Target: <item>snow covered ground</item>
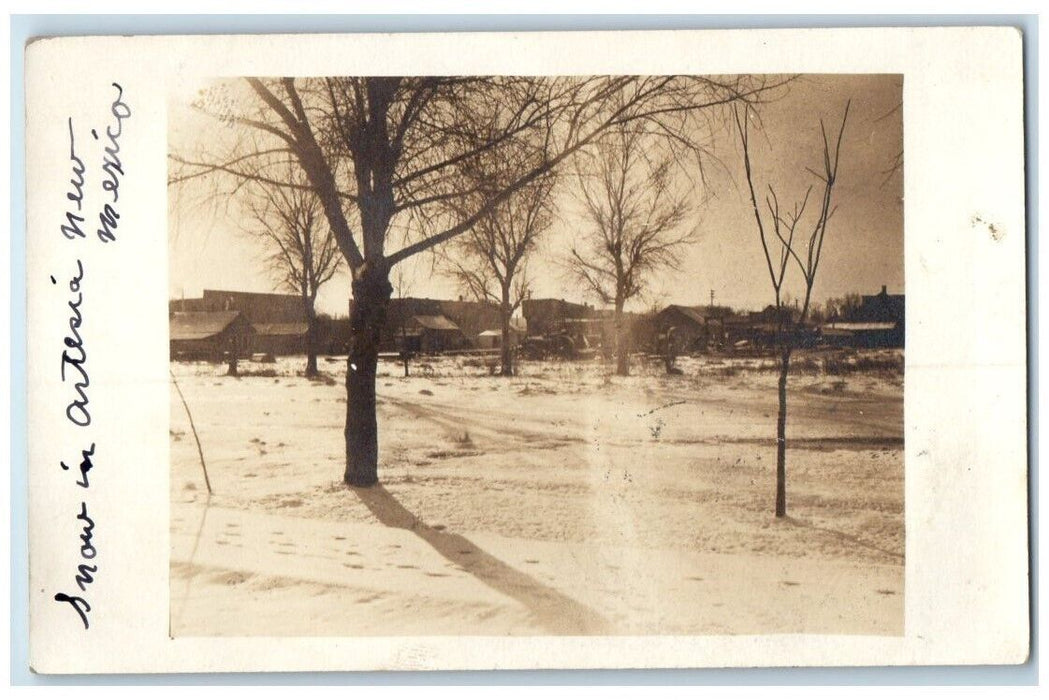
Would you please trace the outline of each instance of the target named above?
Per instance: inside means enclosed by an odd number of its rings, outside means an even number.
[[[788,519],[774,519],[776,379],[770,360],[681,358],[682,376],[666,376],[661,364],[635,365],[633,377],[613,377],[601,362],[525,363],[515,378],[492,377],[479,363],[457,358],[423,360],[406,379],[397,363],[379,364],[380,488],[353,490],[342,485],[345,360],[321,360],[322,381],[302,378],[303,358],[281,358],[277,364],[242,363],[242,371],[256,376],[226,377],[224,365],[173,362],[172,369],[193,415],[214,491],[209,500],[190,423],[174,385],[171,391],[171,634],[189,635],[666,634],[826,633],[900,635],[904,623],[903,380],[901,372],[869,368],[841,375],[825,373],[818,358],[799,354],[801,370],[789,382]],[[863,360],[902,363],[902,354],[884,351],[860,355]]]

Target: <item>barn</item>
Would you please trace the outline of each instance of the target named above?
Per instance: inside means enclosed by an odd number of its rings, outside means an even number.
[[[430,354],[462,349],[467,344],[462,332],[457,325],[443,315],[418,315],[412,317],[407,324],[407,338],[409,342],[414,336],[418,338],[416,350],[423,353]]]
[[[663,340],[659,344],[660,348],[664,347],[665,339],[669,331],[673,339],[675,350],[688,353],[706,350],[711,341],[712,329],[707,317],[700,308],[677,305],[669,305],[655,316],[654,329],[659,338]],[[721,334],[721,325],[718,319],[717,335]]]
[[[252,348],[254,352],[275,355],[292,355],[302,353],[307,346],[308,324],[301,322],[294,322],[290,323],[253,323],[256,332],[252,341]]]
[[[202,298],[174,300],[169,302],[169,310],[180,313],[202,312],[209,313],[240,311],[246,321],[254,327],[252,351],[280,355],[302,354],[306,352],[307,344],[308,326],[301,296],[291,294],[262,293],[204,289]]]
[[[170,333],[170,355],[172,359],[194,359],[220,361],[231,351],[238,357],[245,357],[251,352],[251,339],[255,334],[255,329],[240,311],[196,311],[194,312],[173,312],[169,315]]]

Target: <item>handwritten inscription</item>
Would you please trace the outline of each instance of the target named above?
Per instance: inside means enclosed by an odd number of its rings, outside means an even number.
[[[80,542],[80,556],[84,563],[78,564],[74,580],[81,593],[86,593],[89,585],[94,582],[94,576],[98,571],[97,565],[90,563],[97,555],[97,550],[93,543],[94,520],[88,515],[88,510],[86,501],[81,501],[77,520],[81,527]],[[85,597],[61,592],[55,594],[54,598],[56,602],[69,604],[78,615],[85,629],[89,629],[90,625],[88,614],[91,610],[91,606]]]
[[[89,515],[87,501],[80,501],[80,510],[76,518],[81,527],[79,552],[82,562],[76,566],[74,581],[81,593],[86,594],[89,585],[94,582],[94,577],[98,570],[97,565],[91,562],[97,557],[97,550],[93,542],[95,522]],[[69,604],[78,615],[86,630],[90,627],[88,615],[92,607],[84,596],[59,592],[53,597],[56,602]],[[95,445],[93,442],[88,449],[81,450],[81,462],[79,468],[81,478],[74,483],[81,488],[88,489],[90,485],[88,473],[93,466],[92,457],[95,452]],[[59,462],[63,471],[69,471],[70,467],[64,462]]]
[[[64,333],[60,359],[60,380],[71,391],[64,408],[65,419],[78,428],[86,428],[92,424],[89,390],[91,386],[85,335],[85,264],[81,255],[75,258],[75,270],[68,278],[68,295],[64,300],[64,314],[68,320]],[[103,200],[97,214],[99,225],[95,233],[102,243],[114,243],[120,219],[120,189],[126,175],[126,154],[122,154],[120,140],[132,112],[122,86],[114,82],[111,86],[117,91],[109,107],[110,122],[101,135],[95,128],[89,132],[101,145],[98,182]],[[73,581],[76,588],[55,593],[52,600],[74,611],[86,631],[91,626],[89,593],[99,571],[97,560],[99,553],[94,540],[96,521],[90,514],[87,496],[77,499],[76,523],[79,530],[78,561],[74,564]],[[88,196],[92,169],[86,165],[94,159],[79,151],[74,120],[67,118],[69,182],[64,184],[67,203],[60,218],[60,232],[65,239],[76,242],[87,239],[84,228],[91,207]],[[62,471],[76,476],[74,486],[79,489],[91,490],[96,445],[93,441],[87,449],[81,449],[79,467],[59,461]],[[50,278],[53,285],[59,285],[53,274]]]
[[[82,460],[79,469],[82,477],[75,483],[79,486],[85,488],[89,487],[88,473],[93,466],[91,458],[94,454],[95,446],[93,442],[90,447],[86,450],[81,451]],[[64,462],[59,462],[62,469],[67,471],[71,468]]]
[[[73,121],[70,117],[67,121],[69,137],[69,154],[72,176],[69,182],[71,186],[66,195],[68,200],[72,202],[75,207],[76,212],[82,212],[84,204],[84,191],[86,167],[82,159],[78,157],[76,153]],[[80,226],[86,220],[83,216],[67,209],[65,216],[66,223],[61,225],[61,232],[69,240],[77,237],[84,238],[85,234]]]
[[[111,84],[117,91],[117,96],[113,101],[110,109],[114,122],[106,128],[105,133],[107,142],[104,147],[102,170],[105,175],[102,181],[102,188],[111,195],[111,202],[105,203],[99,214],[100,228],[97,229],[97,236],[104,242],[110,242],[116,239],[115,231],[118,227],[119,213],[115,206],[119,199],[119,191],[121,180],[125,173],[120,155],[120,147],[119,140],[123,131],[123,121],[131,116],[131,109],[123,100],[123,88],[117,83]],[[96,140],[100,139],[97,131],[92,130],[92,134]]]
[[[70,312],[68,325],[69,331],[63,340],[64,346],[61,356],[61,381],[65,383],[72,378],[75,397],[66,407],[65,412],[67,419],[79,427],[85,427],[91,424],[91,417],[88,407],[89,401],[87,390],[90,385],[90,380],[87,370],[87,355],[80,329],[84,321],[82,313],[84,268],[82,262],[77,259],[77,273],[69,280],[69,292],[76,296],[67,302]]]

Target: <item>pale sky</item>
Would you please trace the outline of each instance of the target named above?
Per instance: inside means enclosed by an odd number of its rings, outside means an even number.
[[[759,109],[764,132],[751,127],[751,157],[759,196],[766,183],[774,184],[783,209],[802,197],[809,184],[815,184],[807,212],[814,215],[821,188],[806,166],[820,172],[823,155],[818,122],[822,116],[829,133],[837,130],[846,101],[852,100],[834,195],[837,212],[829,225],[813,297],[818,302],[852,292],[871,294],[886,284],[891,294],[904,292],[902,172],[886,177],[902,145],[902,76],[854,75],[810,75],[799,78],[784,97]],[[772,301],[772,290],[749,200],[742,165],[742,155],[735,129],[718,131],[713,149],[721,164],[709,164],[705,203],[696,213],[697,239],[684,253],[679,270],[666,271],[651,281],[646,297],[633,303],[634,311],[669,303],[692,305],[709,303],[712,288],[717,303],[740,309],[759,309]],[[280,292],[264,266],[265,251],[255,238],[241,231],[241,215],[235,197],[204,200],[195,188],[171,187],[169,191],[169,290],[172,298],[199,296],[203,288]],[[559,215],[529,265],[534,298],[553,297],[597,303],[563,272],[562,261],[581,222],[569,196],[559,197]],[[461,293],[452,281],[434,272],[430,255],[409,260],[403,273],[412,296],[455,298]],[[186,98],[174,96],[169,113],[169,147],[174,152],[208,136],[209,125],[186,108]],[[320,312],[345,315],[349,293],[349,274],[341,274],[323,287],[317,303]],[[801,274],[796,268],[788,272],[788,289],[797,294]],[[807,214],[798,230],[811,220]]]

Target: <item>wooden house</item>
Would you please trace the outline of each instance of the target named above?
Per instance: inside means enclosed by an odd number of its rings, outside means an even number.
[[[195,312],[173,312],[169,314],[170,334],[170,355],[172,359],[202,359],[214,361],[220,361],[230,353],[234,353],[238,358],[247,356],[251,351],[251,341],[255,333],[255,329],[240,311],[197,311]]]

